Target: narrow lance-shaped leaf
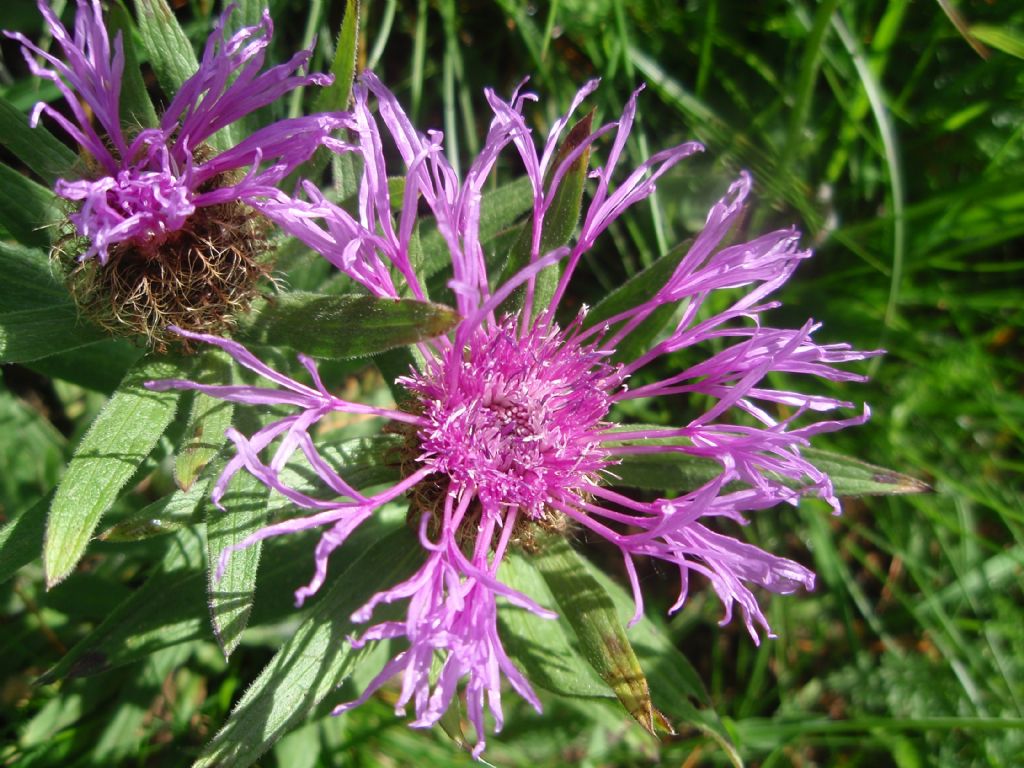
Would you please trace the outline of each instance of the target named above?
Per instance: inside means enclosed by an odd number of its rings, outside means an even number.
[[[80,443],[57,490],[48,516],[44,552],[44,567],[47,585],[51,587],[64,579],[77,565],[102,515],[114,502],[122,489],[156,444],[175,414],[181,391],[156,392],[145,389],[142,383],[151,379],[182,377],[183,367],[165,359],[144,359],[130,370],[117,390],[108,401]]]
[[[219,573],[220,556],[225,549],[240,542],[265,524],[268,514],[269,488],[246,471],[233,478],[222,501],[223,511],[207,503],[207,531],[209,608],[214,633],[226,659],[234,651],[248,622],[253,605],[257,575],[263,543],[258,542],[232,554],[226,563],[223,572]]]
[[[584,657],[603,680],[610,686],[631,716],[648,732],[656,734],[656,727],[672,732],[671,726],[663,715],[653,706],[647,680],[618,616],[613,602],[604,589],[585,568],[580,558],[562,537],[548,536],[542,540],[540,551],[533,559],[556,601],[559,613],[575,630]]]
[[[59,177],[68,175],[77,160],[77,156],[42,125],[32,128],[28,117],[4,98],[0,98],[0,142],[16,157],[49,186]]]
[[[815,448],[803,448],[800,453],[831,478],[836,494],[842,496],[888,495],[929,492],[931,487],[919,479],[901,473],[840,454]]]
[[[246,344],[284,346],[320,358],[348,358],[366,356],[438,336],[453,327],[459,316],[451,309],[442,305],[411,300],[348,295],[340,296],[296,292],[275,296],[259,313],[253,313],[243,321],[235,337]]]
[[[141,510],[118,522],[103,531],[97,536],[98,540],[114,543],[139,541],[176,532],[185,526],[198,524],[201,520],[200,502],[207,496],[210,480],[194,484],[188,491],[180,489],[148,505]]]
[[[609,470],[619,484],[642,489],[663,491],[667,488],[685,490],[694,490],[723,472],[721,465],[710,459],[693,456],[681,451],[664,451],[655,453],[617,455],[617,462]],[[926,492],[930,490],[927,484],[910,476],[839,454],[814,448],[801,448],[801,455],[830,477],[836,495],[848,497],[871,495],[889,495]],[[789,477],[778,477],[779,482],[795,488],[800,484]],[[658,442],[685,445],[683,438],[672,437]],[[638,444],[637,440],[628,440],[625,444]],[[651,430],[659,429],[651,425],[644,426]],[[615,449],[613,445],[610,452],[615,456]],[[634,429],[633,424],[624,429]]]
[[[138,28],[151,65],[159,83],[166,94],[174,95],[183,83],[198,70],[198,61],[195,52],[166,0],[135,0]]]
[[[198,70],[198,61],[195,52],[166,0],[134,0],[138,23],[138,28],[151,65],[159,83],[165,94],[174,95],[182,84]]]
[[[210,635],[204,611],[203,538],[196,528],[182,528],[170,539],[168,549],[158,569],[99,625],[76,645],[50,670],[39,679],[38,684],[44,684],[62,678],[94,675],[145,657],[157,650]]]
[[[168,540],[169,547],[160,567],[38,681],[42,684],[66,677],[91,676],[133,663],[161,649],[195,640],[214,641],[207,604],[208,571],[204,554],[206,545],[201,526],[178,529]],[[253,606],[252,623],[276,623],[295,615],[293,587],[308,578],[311,567],[311,539],[298,536],[266,542],[267,557],[261,561],[259,598]],[[369,538],[358,539],[365,544]]]
[[[517,664],[523,668],[531,682],[561,695],[588,697],[614,697],[615,693],[581,654],[576,634],[571,625],[561,616],[555,620],[545,620],[516,607],[502,605],[498,615],[504,647]],[[557,612],[554,597],[531,558],[513,550],[502,562],[500,577],[502,582],[533,599],[541,606]]]
[[[176,457],[174,474],[179,487],[188,491],[204,468],[226,442],[225,431],[231,426],[234,407],[231,402],[214,398],[196,391],[193,398],[189,420],[185,434],[185,442]],[[205,384],[230,384],[232,369],[224,354],[215,349],[208,349],[200,355],[199,372],[195,380]]]
[[[589,145],[570,166],[562,178],[551,205],[545,217],[540,240],[540,256],[567,243],[576,229],[581,210],[583,190],[590,159]],[[546,190],[552,182],[554,173],[568,156],[590,137],[594,114],[592,110],[573,126],[555,154],[548,176],[544,181]],[[504,283],[530,262],[532,239],[533,235],[532,226],[528,223],[512,248],[502,271],[498,284]],[[537,314],[545,308],[553,296],[560,270],[556,264],[537,274],[532,313]],[[522,305],[524,290],[517,290],[509,301],[516,305]]]
[[[125,56],[125,63],[120,96],[120,108],[122,121],[134,128],[156,127],[159,121],[142,76],[133,36],[134,24],[127,10],[119,3],[114,3],[109,6],[107,14],[109,33],[112,38],[120,32]]]
[[[321,90],[316,101],[316,111],[340,111],[348,108],[356,67],[360,6],[358,0],[347,0],[331,69],[334,80],[331,85]]]
[[[711,700],[699,675],[687,658],[667,634],[663,624],[645,616],[628,630],[633,649],[653,684],[651,694],[657,705],[666,713],[701,731],[716,741],[734,766],[743,766],[742,761],[730,736],[717,714],[711,707]],[[624,621],[633,614],[635,608],[631,594],[590,562],[569,549],[580,565],[596,582],[613,602],[620,621]]]
[[[585,328],[593,327],[620,313],[649,301],[667,282],[688,250],[686,244],[674,248],[643,270],[632,277],[601,300],[586,314],[583,323]],[[657,308],[616,346],[612,360],[634,361],[648,350],[655,338],[674,314],[678,304],[670,303]]]
[[[0,527],[0,585],[14,575],[19,569],[41,555],[47,510],[52,499],[51,494]]]
[[[7,166],[0,163],[0,227],[21,244],[29,246],[48,246],[52,240],[60,215],[55,196],[50,190]]]
[[[193,768],[245,768],[251,765],[278,740],[307,716],[309,712],[345,680],[374,643],[357,650],[352,648],[347,638],[360,629],[349,617],[373,594],[410,576],[422,558],[422,550],[409,530],[401,527],[376,543],[344,571],[319,601],[311,614],[274,656],[236,706],[227,723],[204,750]]]

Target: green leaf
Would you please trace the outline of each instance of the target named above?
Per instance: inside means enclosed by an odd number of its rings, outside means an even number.
[[[347,109],[349,102],[356,69],[360,7],[358,0],[347,0],[331,69],[334,80],[331,85],[320,90],[314,110],[319,112],[340,111]]]
[[[149,95],[141,73],[138,55],[135,49],[134,40],[135,25],[126,8],[120,3],[113,3],[108,7],[107,18],[109,32],[111,39],[120,32],[124,49],[125,60],[120,99],[121,120],[130,129],[154,127],[158,125],[159,120]]]
[[[203,751],[193,768],[244,768],[252,764],[277,741],[305,718],[311,710],[345,680],[374,643],[368,643],[363,649],[353,649],[347,638],[360,627],[351,622],[350,615],[375,593],[409,577],[422,559],[422,551],[413,533],[403,526],[379,541],[348,567],[322,596],[309,616],[270,661],[236,706],[226,724]]]
[[[56,492],[48,519],[44,549],[44,568],[47,586],[52,587],[67,577],[78,563],[101,516],[114,502],[122,489],[151,451],[173,418],[181,391],[156,392],[145,389],[142,384],[149,379],[181,378],[182,367],[166,360],[144,359],[127,373],[122,383],[104,407],[80,443]]]
[[[222,574],[218,577],[220,557],[224,549],[238,543],[265,524],[268,514],[269,488],[247,472],[240,472],[233,477],[222,501],[224,511],[217,509],[210,502],[207,517],[207,534],[209,607],[214,633],[226,659],[234,651],[248,622],[252,610],[262,546],[260,541],[230,555]]]
[[[656,726],[672,731],[665,717],[654,707],[646,678],[618,616],[613,602],[605,590],[587,570],[580,557],[561,536],[547,536],[541,540],[539,553],[533,557],[533,561],[545,580],[558,606],[559,613],[575,631],[583,656],[598,674],[612,689],[631,716],[649,733],[656,734]]]
[[[47,509],[52,499],[51,494],[0,527],[0,584],[7,581],[22,567],[41,555],[42,550]]]
[[[79,324],[77,312],[73,305],[64,303],[36,309],[0,313],[0,361],[7,363],[30,361],[86,346],[103,340],[103,335],[96,327]]]
[[[172,11],[165,0],[134,0],[139,32],[154,72],[161,87],[168,96],[173,96],[187,79],[198,71],[198,60],[190,43]]]
[[[22,245],[47,247],[51,242],[56,223],[62,218],[53,192],[5,165],[0,164],[0,226]]]
[[[123,339],[113,339],[109,338],[73,349],[27,362],[26,366],[51,378],[60,379],[97,392],[108,394],[114,391],[129,368],[143,356],[144,350]]]
[[[62,302],[69,303],[67,291],[51,270],[51,264],[45,252],[37,248],[29,248],[9,243],[0,242],[0,268],[4,275],[4,280],[0,282],[0,312],[16,311],[51,305]]]
[[[560,617],[555,620],[547,620],[515,607],[502,606],[499,610],[500,635],[507,652],[525,671],[530,682],[561,695],[585,697],[615,697],[614,693],[582,656],[574,630]],[[502,562],[500,577],[502,582],[526,595],[543,607],[557,611],[554,597],[531,559],[513,550]]]
[[[632,277],[597,303],[584,318],[583,327],[589,328],[602,323],[622,312],[630,309],[650,300],[665,284],[687,252],[687,245],[674,248],[643,270]],[[632,361],[649,349],[651,344],[676,311],[678,303],[671,303],[657,308],[616,346],[613,360]]]
[[[570,166],[562,178],[551,205],[546,214],[540,240],[539,255],[543,255],[566,244],[575,232],[580,215],[583,191],[589,165],[590,151],[589,146]],[[556,153],[544,184],[549,193],[554,174],[562,162],[590,137],[594,115],[593,110],[576,123],[568,133]],[[530,263],[533,234],[532,226],[528,223],[513,246],[503,267],[499,284],[503,284]],[[533,304],[533,314],[537,314],[549,305],[561,272],[559,265],[551,265],[536,276]],[[516,305],[522,305],[526,289],[519,289],[510,300]]]
[[[365,437],[347,438],[336,442],[329,440],[315,440],[315,446],[325,460],[346,482],[356,489],[365,489],[372,486],[399,482],[401,463],[407,458],[405,437],[395,434],[379,434]],[[295,488],[312,490],[322,486],[322,482],[302,456],[290,462],[281,473],[282,482]]]
[[[844,455],[814,448],[805,448],[801,450],[802,455],[830,477],[837,495],[851,497],[871,495],[891,495],[929,492],[931,488],[921,480]]]
[[[664,491],[671,489],[689,491],[697,488],[721,474],[722,466],[713,460],[677,452],[664,453],[625,454],[616,457],[621,461],[609,468],[609,474],[617,478],[613,485],[647,490]]]
[[[77,160],[77,156],[42,125],[35,128],[30,126],[28,117],[4,98],[0,98],[0,141],[19,161],[23,163],[48,185],[52,185],[58,177],[69,175]]]
[[[512,229],[523,215],[532,209],[533,195],[530,180],[525,176],[491,191],[484,193],[482,197],[479,232],[481,245],[486,245],[502,234]],[[421,233],[420,244],[422,252],[422,267],[416,271],[425,279],[439,272],[452,263],[449,246],[437,228]]]
[[[188,490],[179,489],[156,501],[106,529],[97,536],[98,540],[114,543],[139,541],[176,532],[186,526],[200,523],[203,515],[197,510],[208,491],[210,483],[206,481],[195,484]]]
[[[293,292],[274,297],[261,311],[252,313],[243,320],[235,336],[245,344],[284,346],[320,358],[346,358],[366,356],[438,336],[454,326],[459,316],[451,309],[442,305],[405,299],[396,299],[349,295],[340,296]]]
[[[97,627],[78,643],[51,669],[38,680],[39,685],[63,678],[95,675],[145,657],[163,648],[201,638],[212,639],[204,613],[204,537],[194,528],[183,528],[174,534],[159,568]]]
[[[225,431],[231,426],[234,409],[234,404],[196,391],[193,398],[188,424],[186,428],[186,442],[176,455],[174,475],[179,487],[187,490],[191,487],[204,468],[226,442]],[[231,382],[232,368],[224,353],[215,349],[207,349],[199,357],[197,381],[206,384],[227,384]]]
[[[969,27],[969,33],[982,42],[1015,58],[1024,59],[1024,35],[1020,31],[1004,25],[998,26],[980,24]]]
[[[698,729],[716,741],[734,766],[742,766],[742,761],[730,736],[717,714],[711,707],[711,700],[699,675],[690,662],[668,635],[663,624],[645,616],[628,630],[633,649],[653,684],[651,696],[661,710]],[[601,588],[614,604],[620,621],[624,621],[633,615],[635,608],[632,596],[588,560],[573,553],[578,563]]]
[[[610,473],[618,478],[615,484],[647,490],[681,489],[689,491],[697,488],[720,474],[722,470],[718,462],[679,451],[667,451],[654,453],[616,455],[618,462],[610,468]],[[839,454],[814,448],[801,448],[801,455],[831,477],[836,496],[855,497],[869,495],[888,495],[926,492],[930,490],[927,484],[910,476]],[[669,447],[688,445],[684,438],[669,437],[662,440],[655,438],[647,441],[627,440],[623,444],[637,444],[642,441],[652,445],[657,441]],[[778,481],[790,487],[799,487],[801,482],[779,476]],[[625,425],[623,429],[635,429],[637,425]],[[649,425],[643,426],[649,429],[660,429]],[[613,445],[610,450],[615,456],[615,450]]]
[[[0,362],[26,362],[92,344],[105,338],[100,330],[93,326],[82,324],[66,290],[52,275],[47,257],[42,251],[0,242],[0,269],[6,277],[0,283]]]

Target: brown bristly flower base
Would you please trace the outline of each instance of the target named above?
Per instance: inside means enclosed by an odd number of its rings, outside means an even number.
[[[108,262],[103,266],[94,258],[81,263],[72,261],[67,278],[69,290],[82,315],[116,336],[142,336],[150,347],[165,353],[170,345],[190,353],[190,344],[166,329],[172,325],[198,333],[218,334],[231,327],[238,312],[246,312],[257,293],[257,281],[270,270],[260,258],[268,252],[263,219],[242,203],[234,202],[197,210],[183,227],[158,241],[120,243],[110,248]],[[67,266],[69,248],[59,245],[55,252]]]

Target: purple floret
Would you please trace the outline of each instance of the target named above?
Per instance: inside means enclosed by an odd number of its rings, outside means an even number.
[[[299,87],[331,84],[330,74],[295,74],[308,63],[312,50],[300,51],[290,61],[264,70],[264,60],[274,28],[266,10],[259,24],[226,36],[223,30],[233,5],[221,16],[209,38],[197,72],[183,83],[157,126],[133,132],[123,127],[120,100],[125,61],[122,33],[111,42],[103,22],[99,0],[78,0],[73,36],[44,0],[38,6],[64,59],[44,51],[20,33],[4,32],[20,43],[31,73],[54,83],[66,101],[70,117],[42,101],[32,111],[31,123],[36,126],[44,112],[81,146],[87,169],[82,179],[56,181],[55,193],[80,205],[70,218],[80,236],[90,241],[80,260],[96,257],[105,265],[115,244],[156,245],[181,228],[197,209],[237,201],[259,208],[268,195],[278,194],[276,185],[313,154],[344,123],[339,115],[321,114],[278,121],[219,153],[207,143],[215,133]]]

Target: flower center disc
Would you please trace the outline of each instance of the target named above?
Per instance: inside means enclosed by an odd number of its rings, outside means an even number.
[[[518,506],[533,519],[543,516],[546,502],[578,495],[581,488],[597,481],[597,475],[607,464],[607,453],[601,446],[602,421],[609,409],[610,397],[620,382],[616,371],[594,348],[581,346],[554,325],[519,333],[514,317],[507,317],[495,327],[479,327],[464,349],[446,349],[428,364],[426,372],[402,381],[419,396],[428,424],[420,430],[421,462],[448,476],[458,492],[475,492],[487,511],[502,506]]]

